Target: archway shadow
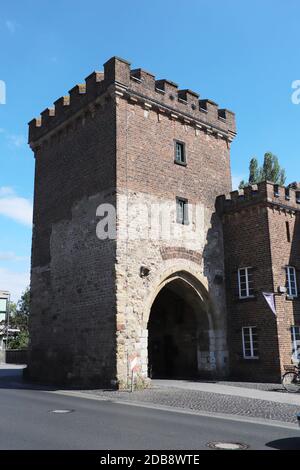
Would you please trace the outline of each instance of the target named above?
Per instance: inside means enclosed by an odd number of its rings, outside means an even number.
[[[207,359],[209,352],[209,322],[207,313],[204,307],[205,301],[201,292],[188,282],[182,272],[178,272],[177,276],[161,288],[152,305],[148,323],[148,371],[149,377],[156,379],[194,380],[199,378],[199,364],[198,359],[201,354]],[[208,374],[203,369],[203,380]]]
[[[300,436],[296,437],[294,437],[282,439],[271,441],[265,444],[268,447],[272,449],[281,450],[300,450]]]

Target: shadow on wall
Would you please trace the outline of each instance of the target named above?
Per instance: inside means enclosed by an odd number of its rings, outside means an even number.
[[[212,368],[215,369],[215,376],[222,378],[228,376],[228,365],[226,337],[226,310],[225,281],[224,256],[222,222],[218,214],[214,212],[211,217],[209,230],[207,231],[206,242],[203,251],[203,261],[204,275],[208,280],[208,294],[210,301],[210,306],[213,314],[211,315],[212,323],[210,327],[218,331],[218,336],[215,340],[214,345],[214,350],[211,351],[210,358]],[[223,331],[223,337],[220,337],[220,331]]]
[[[300,213],[296,213],[296,217],[293,235],[291,242],[291,248],[289,264],[290,266],[294,266],[296,269],[298,297],[300,294],[300,234]],[[300,305],[296,298],[293,302],[293,326],[298,326],[300,329]],[[296,348],[300,358],[300,339],[296,338],[295,331],[293,337],[293,354]]]
[[[27,365],[5,364],[0,364],[0,389],[10,389],[15,390],[19,389],[30,390],[53,391],[60,390],[91,390],[100,389],[103,391],[111,391],[116,389],[113,387],[104,387],[86,386],[66,385],[62,383],[54,385],[46,382],[34,381],[27,377]]]
[[[164,286],[157,296],[152,306],[148,324],[149,337],[148,342],[148,362],[149,368],[148,373],[151,378],[198,378],[199,374],[203,376],[207,372],[199,360],[204,352],[208,355],[209,347],[209,323],[203,304],[204,302],[189,284],[182,279],[177,278]]]

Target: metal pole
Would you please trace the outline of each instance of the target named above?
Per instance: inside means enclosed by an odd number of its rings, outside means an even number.
[[[5,353],[5,363],[6,361],[6,351],[8,348],[8,339],[9,335],[8,331],[9,327],[9,318],[10,300],[10,294],[9,294],[7,299],[6,308],[6,336]]]
[[[132,368],[131,381],[131,392],[133,392],[134,382],[133,384],[134,376],[134,371]]]

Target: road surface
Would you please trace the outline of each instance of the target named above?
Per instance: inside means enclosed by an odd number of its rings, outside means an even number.
[[[232,418],[211,417],[195,413],[134,404],[122,403],[111,400],[97,400],[64,395],[54,392],[20,387],[13,376],[0,378],[0,450],[27,449],[44,450],[119,449],[125,450],[138,449],[146,450],[189,449],[197,450],[208,449],[207,444],[213,441],[246,443],[251,449],[300,449],[300,429],[293,425],[278,425],[255,422],[248,422],[238,417]],[[60,410],[71,410],[67,413],[53,412]]]

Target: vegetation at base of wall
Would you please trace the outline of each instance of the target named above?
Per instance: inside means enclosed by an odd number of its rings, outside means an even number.
[[[264,161],[262,166],[260,167],[256,158],[252,158],[250,162],[249,169],[249,178],[246,183],[243,179],[239,185],[239,189],[255,184],[259,183],[263,181],[270,181],[275,184],[284,185],[286,180],[285,169],[280,166],[279,161],[277,156],[270,152],[266,152],[264,156]]]
[[[143,390],[149,388],[151,388],[151,380],[148,379],[150,378],[146,378],[139,374],[137,374],[134,378],[133,389],[136,390]]]
[[[7,349],[27,349],[29,341],[29,336],[28,325],[30,306],[30,291],[29,286],[24,292],[21,297],[17,304],[13,303],[10,304],[9,315],[9,328],[14,329],[18,329],[21,331],[13,335],[14,336],[9,336],[8,340]]]

